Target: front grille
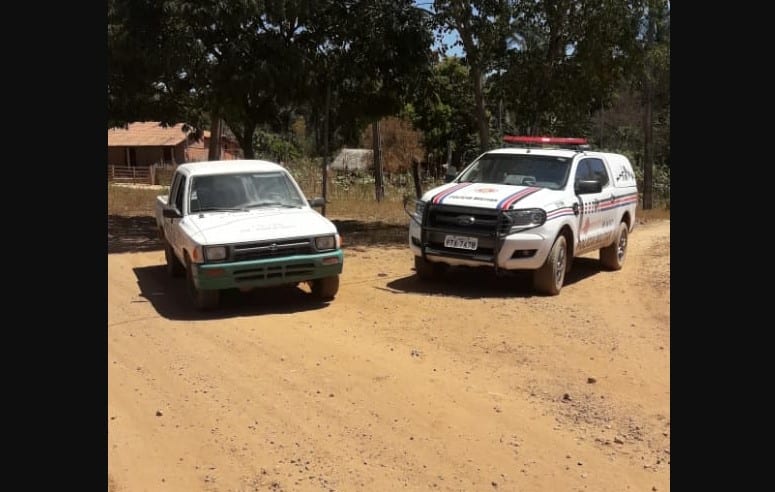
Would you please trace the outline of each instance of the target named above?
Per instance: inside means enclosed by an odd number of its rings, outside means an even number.
[[[297,239],[240,244],[233,247],[232,261],[241,261],[282,257],[297,255],[313,254],[315,251],[311,240],[307,238]]]
[[[429,211],[427,226],[431,228],[444,230],[455,234],[475,236],[485,236],[494,237],[499,229],[502,221],[501,214],[496,210],[491,210],[467,207],[449,206],[433,206]]]
[[[487,262],[492,262],[497,254],[499,237],[511,227],[507,217],[496,210],[467,207],[441,205],[431,207],[428,211],[427,219],[423,226],[423,241],[427,248],[427,253]],[[446,235],[457,235],[478,238],[477,250],[467,250],[445,247],[444,242]]]
[[[295,279],[305,278],[314,273],[315,264],[311,263],[304,263],[302,264],[263,266],[234,271],[234,278],[236,282],[244,282],[254,280],[261,280],[282,279],[291,281]]]

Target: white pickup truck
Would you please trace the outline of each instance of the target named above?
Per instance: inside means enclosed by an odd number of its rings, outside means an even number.
[[[259,160],[233,160],[183,164],[176,169],[168,196],[158,196],[156,203],[156,222],[163,241],[168,273],[173,276],[185,276],[190,297],[198,309],[212,309],[218,305],[221,291],[234,288],[245,291],[255,288],[308,282],[313,296],[326,301],[333,299],[338,291],[340,274],[343,268],[343,255],[340,238],[335,225],[312,208],[323,204],[321,197],[308,201],[292,176],[281,165]]]
[[[598,249],[600,261],[605,268],[619,270],[625,260],[629,233],[634,229],[638,192],[631,162],[623,155],[582,150],[587,145],[585,139],[541,137],[504,137],[505,142],[517,145],[487,152],[478,157],[450,182],[425,193],[412,210],[406,209],[411,219],[409,225],[409,245],[414,254],[416,275],[422,280],[437,279],[447,266],[492,267],[498,274],[515,270],[533,270],[533,289],[545,295],[558,295],[573,258]],[[546,144],[567,148],[544,149]]]

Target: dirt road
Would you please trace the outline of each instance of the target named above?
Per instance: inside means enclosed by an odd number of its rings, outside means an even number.
[[[108,256],[108,488],[117,491],[222,491],[283,490],[390,491],[394,490],[527,491],[667,491],[670,487],[670,222],[640,224],[631,236],[628,260],[622,272],[601,272],[594,256],[577,260],[558,297],[533,296],[528,277],[498,278],[485,272],[453,272],[446,283],[427,286],[416,281],[408,247],[348,247],[339,295],[331,304],[316,304],[301,287],[227,297],[221,310],[204,316],[189,309],[182,280],[166,278],[162,251],[113,254]]]

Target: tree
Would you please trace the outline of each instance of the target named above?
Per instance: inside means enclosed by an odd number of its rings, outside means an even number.
[[[632,61],[631,55],[637,31],[637,3],[618,0],[592,0],[581,2],[570,0],[541,0],[534,2],[518,2],[515,13],[512,47],[504,61],[503,73],[493,77],[493,89],[503,96],[507,108],[514,116],[514,127],[517,132],[528,134],[553,134],[584,135],[591,129],[590,116],[610,105],[613,93],[625,77]]]
[[[444,162],[459,167],[462,155],[477,153],[480,147],[477,143],[478,128],[476,114],[470,110],[475,106],[473,94],[473,87],[469,74],[469,69],[458,57],[447,57],[433,65],[432,72],[405,110],[415,127],[423,132],[423,143],[430,155],[431,164],[437,168]]]
[[[511,2],[504,0],[478,0],[470,2],[459,0],[434,0],[434,7],[439,21],[445,32],[456,31],[465,52],[465,62],[468,67],[473,89],[481,153],[490,148],[489,127],[489,118],[486,108],[484,85],[486,74],[495,67],[497,63],[505,54],[512,21],[512,9]]]

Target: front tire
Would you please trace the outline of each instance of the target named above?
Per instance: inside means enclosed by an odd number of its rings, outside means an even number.
[[[169,276],[174,278],[183,276],[185,272],[185,268],[184,267],[175,255],[172,247],[166,239],[164,239],[164,248],[166,264],[166,269]]]
[[[210,310],[215,308],[218,306],[220,299],[220,290],[199,289],[195,284],[193,277],[193,264],[188,260],[186,271],[186,280],[189,296],[197,309],[202,310]]]
[[[310,287],[312,295],[316,298],[322,301],[329,301],[333,300],[338,292],[339,286],[339,275],[336,275],[328,277],[322,278],[312,280]]]
[[[414,259],[415,269],[417,277],[422,281],[431,281],[438,280],[444,273],[446,265],[441,263],[435,263],[427,260],[420,256],[415,256]]]
[[[559,294],[562,288],[566,271],[568,266],[568,260],[567,256],[568,252],[567,243],[565,236],[561,235],[556,239],[544,264],[538,269],[534,271],[533,278],[534,289],[542,294],[553,296]]]
[[[621,269],[624,263],[626,256],[628,241],[628,228],[626,222],[621,222],[619,228],[615,241],[607,247],[601,248],[599,252],[600,258],[600,262],[604,268],[615,271]]]

